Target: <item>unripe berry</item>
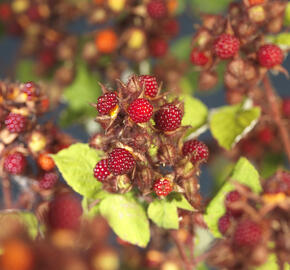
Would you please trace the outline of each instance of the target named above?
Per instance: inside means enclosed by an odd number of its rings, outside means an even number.
[[[167,12],[167,8],[164,0],[151,0],[147,5],[147,11],[149,16],[154,19],[160,19],[166,16]]]
[[[94,177],[101,182],[105,180],[111,173],[108,168],[108,159],[104,159],[104,160],[99,161],[96,165],[94,169]]]
[[[190,58],[190,59],[193,65],[202,66],[203,66],[207,64],[209,60],[207,56],[206,56],[204,52],[200,51],[196,48],[195,48],[191,51]]]
[[[191,139],[193,140],[186,141],[183,146],[182,151],[184,156],[189,156],[191,161],[191,162],[195,163],[200,162],[205,162],[208,160],[209,152],[208,148],[204,143],[197,140]]]
[[[158,86],[157,82],[156,77],[148,75],[143,75],[139,77],[140,83],[145,89],[145,96],[147,96],[151,98],[154,98],[157,94],[158,90]]]
[[[27,119],[26,117],[20,114],[14,113],[9,113],[5,120],[5,124],[8,130],[12,133],[20,133],[24,131],[25,131],[26,127]]]
[[[27,95],[27,99],[30,100],[31,100],[36,97],[38,97],[40,93],[39,88],[34,82],[26,82],[21,88],[21,92]]]
[[[112,111],[114,110],[118,103],[117,97],[115,92],[108,92],[110,93],[106,93],[98,98],[97,105],[97,109],[100,115],[106,115],[108,114]]]
[[[228,59],[234,56],[238,51],[240,46],[240,42],[239,41],[235,36],[227,34],[222,34],[215,40],[214,45],[214,51],[217,56],[222,59]]]
[[[130,118],[130,119],[136,123],[141,123],[148,122],[151,117],[153,113],[153,107],[148,100],[143,98],[141,98],[134,100],[129,106],[128,111]]]
[[[55,166],[55,164],[53,160],[49,155],[48,153],[43,153],[38,156],[37,161],[38,164],[41,168],[42,169],[46,171],[48,171],[52,170]]]
[[[11,174],[19,174],[23,173],[27,165],[27,161],[25,157],[22,153],[18,152],[13,152],[15,153],[10,154],[5,157],[4,164],[4,170]]]
[[[154,182],[154,184],[153,188],[156,194],[160,197],[164,197],[171,193],[172,189],[173,189],[172,184],[169,179],[164,178],[160,178]]]
[[[277,65],[280,65],[283,61],[283,52],[277,45],[271,44],[267,44],[260,47],[258,52],[257,54],[258,60],[261,66],[268,68],[271,68]]]
[[[109,155],[108,161],[108,165],[109,171],[110,171],[115,175],[121,175],[129,173],[135,167],[136,163],[134,158],[132,154],[127,150],[123,148],[115,148]]]
[[[116,32],[111,29],[107,29],[99,32],[98,32],[96,37],[95,42],[97,48],[100,53],[108,54],[112,53],[117,49],[118,43],[118,38]]]
[[[182,118],[182,111],[176,106],[172,104],[165,104],[156,112],[154,116],[154,120],[156,124],[156,128],[163,131],[173,131],[180,127]]]

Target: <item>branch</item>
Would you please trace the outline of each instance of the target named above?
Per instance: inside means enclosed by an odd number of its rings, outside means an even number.
[[[285,149],[288,159],[289,163],[290,161],[290,142],[289,135],[285,126],[282,121],[280,113],[280,110],[277,101],[277,96],[275,92],[267,75],[263,78],[263,83],[265,88],[266,96],[270,110],[271,114],[280,134],[281,139]]]
[[[4,199],[4,205],[6,209],[9,208],[13,207],[12,206],[11,194],[10,181],[9,177],[6,175],[5,174],[2,178],[2,188]]]

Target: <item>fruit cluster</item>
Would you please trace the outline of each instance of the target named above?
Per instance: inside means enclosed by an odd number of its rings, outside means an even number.
[[[55,165],[48,153],[54,153],[71,144],[72,139],[58,130],[56,126],[51,123],[47,123],[42,125],[38,123],[39,118],[49,109],[49,101],[38,85],[32,82],[21,84],[11,83],[0,81],[0,149],[1,157],[0,161],[1,165],[1,178],[6,179],[10,176],[25,176],[24,179],[30,179],[29,186],[37,183],[38,189],[52,189],[58,179],[58,175],[55,169]],[[35,167],[39,169],[35,173]]]
[[[189,126],[182,126],[182,118],[184,113],[183,104],[177,99],[170,100],[169,94],[161,93],[161,89],[154,76],[147,75],[137,76],[133,75],[126,84],[119,82],[119,87],[117,91],[110,91],[102,85],[103,94],[94,105],[99,113],[97,120],[105,131],[95,135],[91,140],[91,146],[103,150],[108,156],[96,164],[94,171],[94,176],[103,183],[103,187],[112,192],[125,192],[135,186],[145,195],[154,191],[158,196],[165,197],[172,191],[185,192],[191,202],[199,196],[190,193],[191,188],[187,185],[194,185],[197,192],[199,186],[194,176],[199,172],[199,165],[208,159],[208,149],[205,144],[195,139],[184,142],[185,136]]]
[[[245,269],[264,264],[267,260],[271,253],[275,253],[280,264],[283,265],[288,261],[287,254],[289,254],[289,233],[287,228],[289,228],[289,219],[288,215],[290,206],[290,173],[285,171],[278,171],[274,176],[264,181],[263,191],[259,195],[255,194],[246,186],[236,185],[237,189],[228,193],[225,198],[225,203],[226,213],[218,220],[218,229],[225,238],[221,240],[213,247],[209,260],[213,265],[217,266],[226,265],[227,269],[236,269],[237,265],[242,265]],[[268,245],[271,241],[272,246]]]
[[[219,62],[227,59],[227,65],[224,77],[224,82],[227,89],[232,95],[235,93],[248,94],[260,81],[268,69],[273,69],[279,71],[286,72],[281,66],[284,56],[283,52],[276,44],[270,44],[265,41],[265,35],[268,34],[278,33],[283,27],[283,16],[286,6],[286,1],[276,1],[243,1],[230,4],[227,17],[216,15],[203,15],[203,24],[200,26],[193,39],[193,48],[190,57],[191,62],[201,70],[199,81],[200,88],[205,90],[211,88],[217,84],[217,74],[215,70]]]

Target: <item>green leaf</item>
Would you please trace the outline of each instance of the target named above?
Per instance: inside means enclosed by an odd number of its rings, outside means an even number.
[[[246,134],[253,128],[257,121],[260,115],[260,107],[253,107],[249,109],[245,109],[240,105],[229,106],[225,106],[213,112],[210,118],[210,129],[214,138],[218,141],[219,145],[229,150]]]
[[[200,100],[193,97],[189,95],[182,95],[179,99],[184,101],[184,115],[182,119],[182,125],[188,125],[193,126],[194,130],[205,124],[207,120],[208,112],[207,108]]]
[[[225,212],[224,200],[227,193],[234,189],[234,185],[230,182],[226,182],[221,188],[214,198],[211,201],[207,207],[205,216],[204,217],[206,222],[208,226],[212,232],[216,237],[220,237],[221,235],[218,229],[218,220]],[[255,168],[247,159],[242,157],[239,160],[235,166],[231,175],[231,180],[233,180],[249,187],[256,193],[259,193],[261,190],[261,185],[259,179],[259,174]]]
[[[156,199],[152,202],[151,202],[148,208],[147,212],[150,219],[156,224],[160,227],[167,229],[178,229],[179,227],[177,208],[175,204],[171,202],[166,199]]]
[[[269,255],[267,262],[260,266],[255,268],[255,270],[276,270],[280,269],[277,263],[277,259],[275,254],[273,253]],[[283,268],[286,270],[285,267]]]
[[[26,59],[19,61],[19,62],[16,68],[15,75],[15,79],[21,82],[35,81],[36,83],[40,79],[35,73],[34,66],[35,68],[35,63],[33,60]]]
[[[38,234],[39,229],[39,225],[38,221],[36,217],[33,213],[25,211],[20,211],[19,214],[21,217],[28,230],[28,232],[31,238],[35,239]]]
[[[150,233],[149,222],[147,218],[146,213],[144,209],[130,194],[122,195],[115,194],[111,194],[101,201],[100,206],[100,211],[102,215],[106,218],[109,224],[117,235],[123,240],[142,247],[146,247],[150,239]]]
[[[191,44],[192,36],[190,35],[191,36],[186,36],[179,39],[175,42],[172,45],[170,49],[172,55],[181,60],[185,60],[189,59],[191,50]]]
[[[221,12],[227,9],[228,5],[232,0],[210,0],[206,1],[202,0],[191,0],[190,2],[193,10],[196,14],[197,12],[208,13],[212,13],[216,14]]]
[[[284,19],[284,25],[286,26],[290,26],[290,3],[289,1],[286,7]]]
[[[156,198],[150,205],[147,210],[148,215],[151,220],[160,227],[167,229],[178,229],[179,227],[178,215],[177,208],[179,208],[190,211],[193,211],[194,209],[182,194],[174,192],[163,199]]]
[[[103,153],[89,147],[88,144],[81,143],[77,143],[57,153],[58,154],[51,155],[63,177],[69,186],[74,190],[85,197],[90,198],[101,198],[105,196],[106,192],[101,189],[102,184],[95,179],[93,175],[93,170],[97,162],[100,160]]]

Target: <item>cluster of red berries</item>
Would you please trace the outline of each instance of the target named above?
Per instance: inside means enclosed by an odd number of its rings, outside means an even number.
[[[109,91],[102,85],[104,94],[98,98],[98,102],[94,105],[99,113],[97,120],[105,130],[104,135],[97,135],[92,138],[91,145],[108,153],[108,157],[98,162],[94,169],[94,176],[103,183],[104,188],[114,192],[118,192],[119,183],[125,181],[130,189],[134,184],[145,194],[155,191],[158,196],[165,197],[171,192],[178,189],[176,187],[184,182],[186,177],[182,175],[182,168],[187,161],[197,167],[208,159],[208,149],[205,144],[196,140],[190,140],[184,143],[178,143],[184,139],[187,128],[181,125],[183,114],[183,105],[177,99],[169,103],[165,95],[160,94],[160,88],[154,76],[144,75],[140,76],[132,76],[126,84],[120,83],[118,91]],[[154,144],[157,149],[157,154],[153,154],[149,151]],[[197,170],[192,169],[191,177]],[[174,176],[174,171],[179,171]],[[168,166],[168,170],[162,169]]]

